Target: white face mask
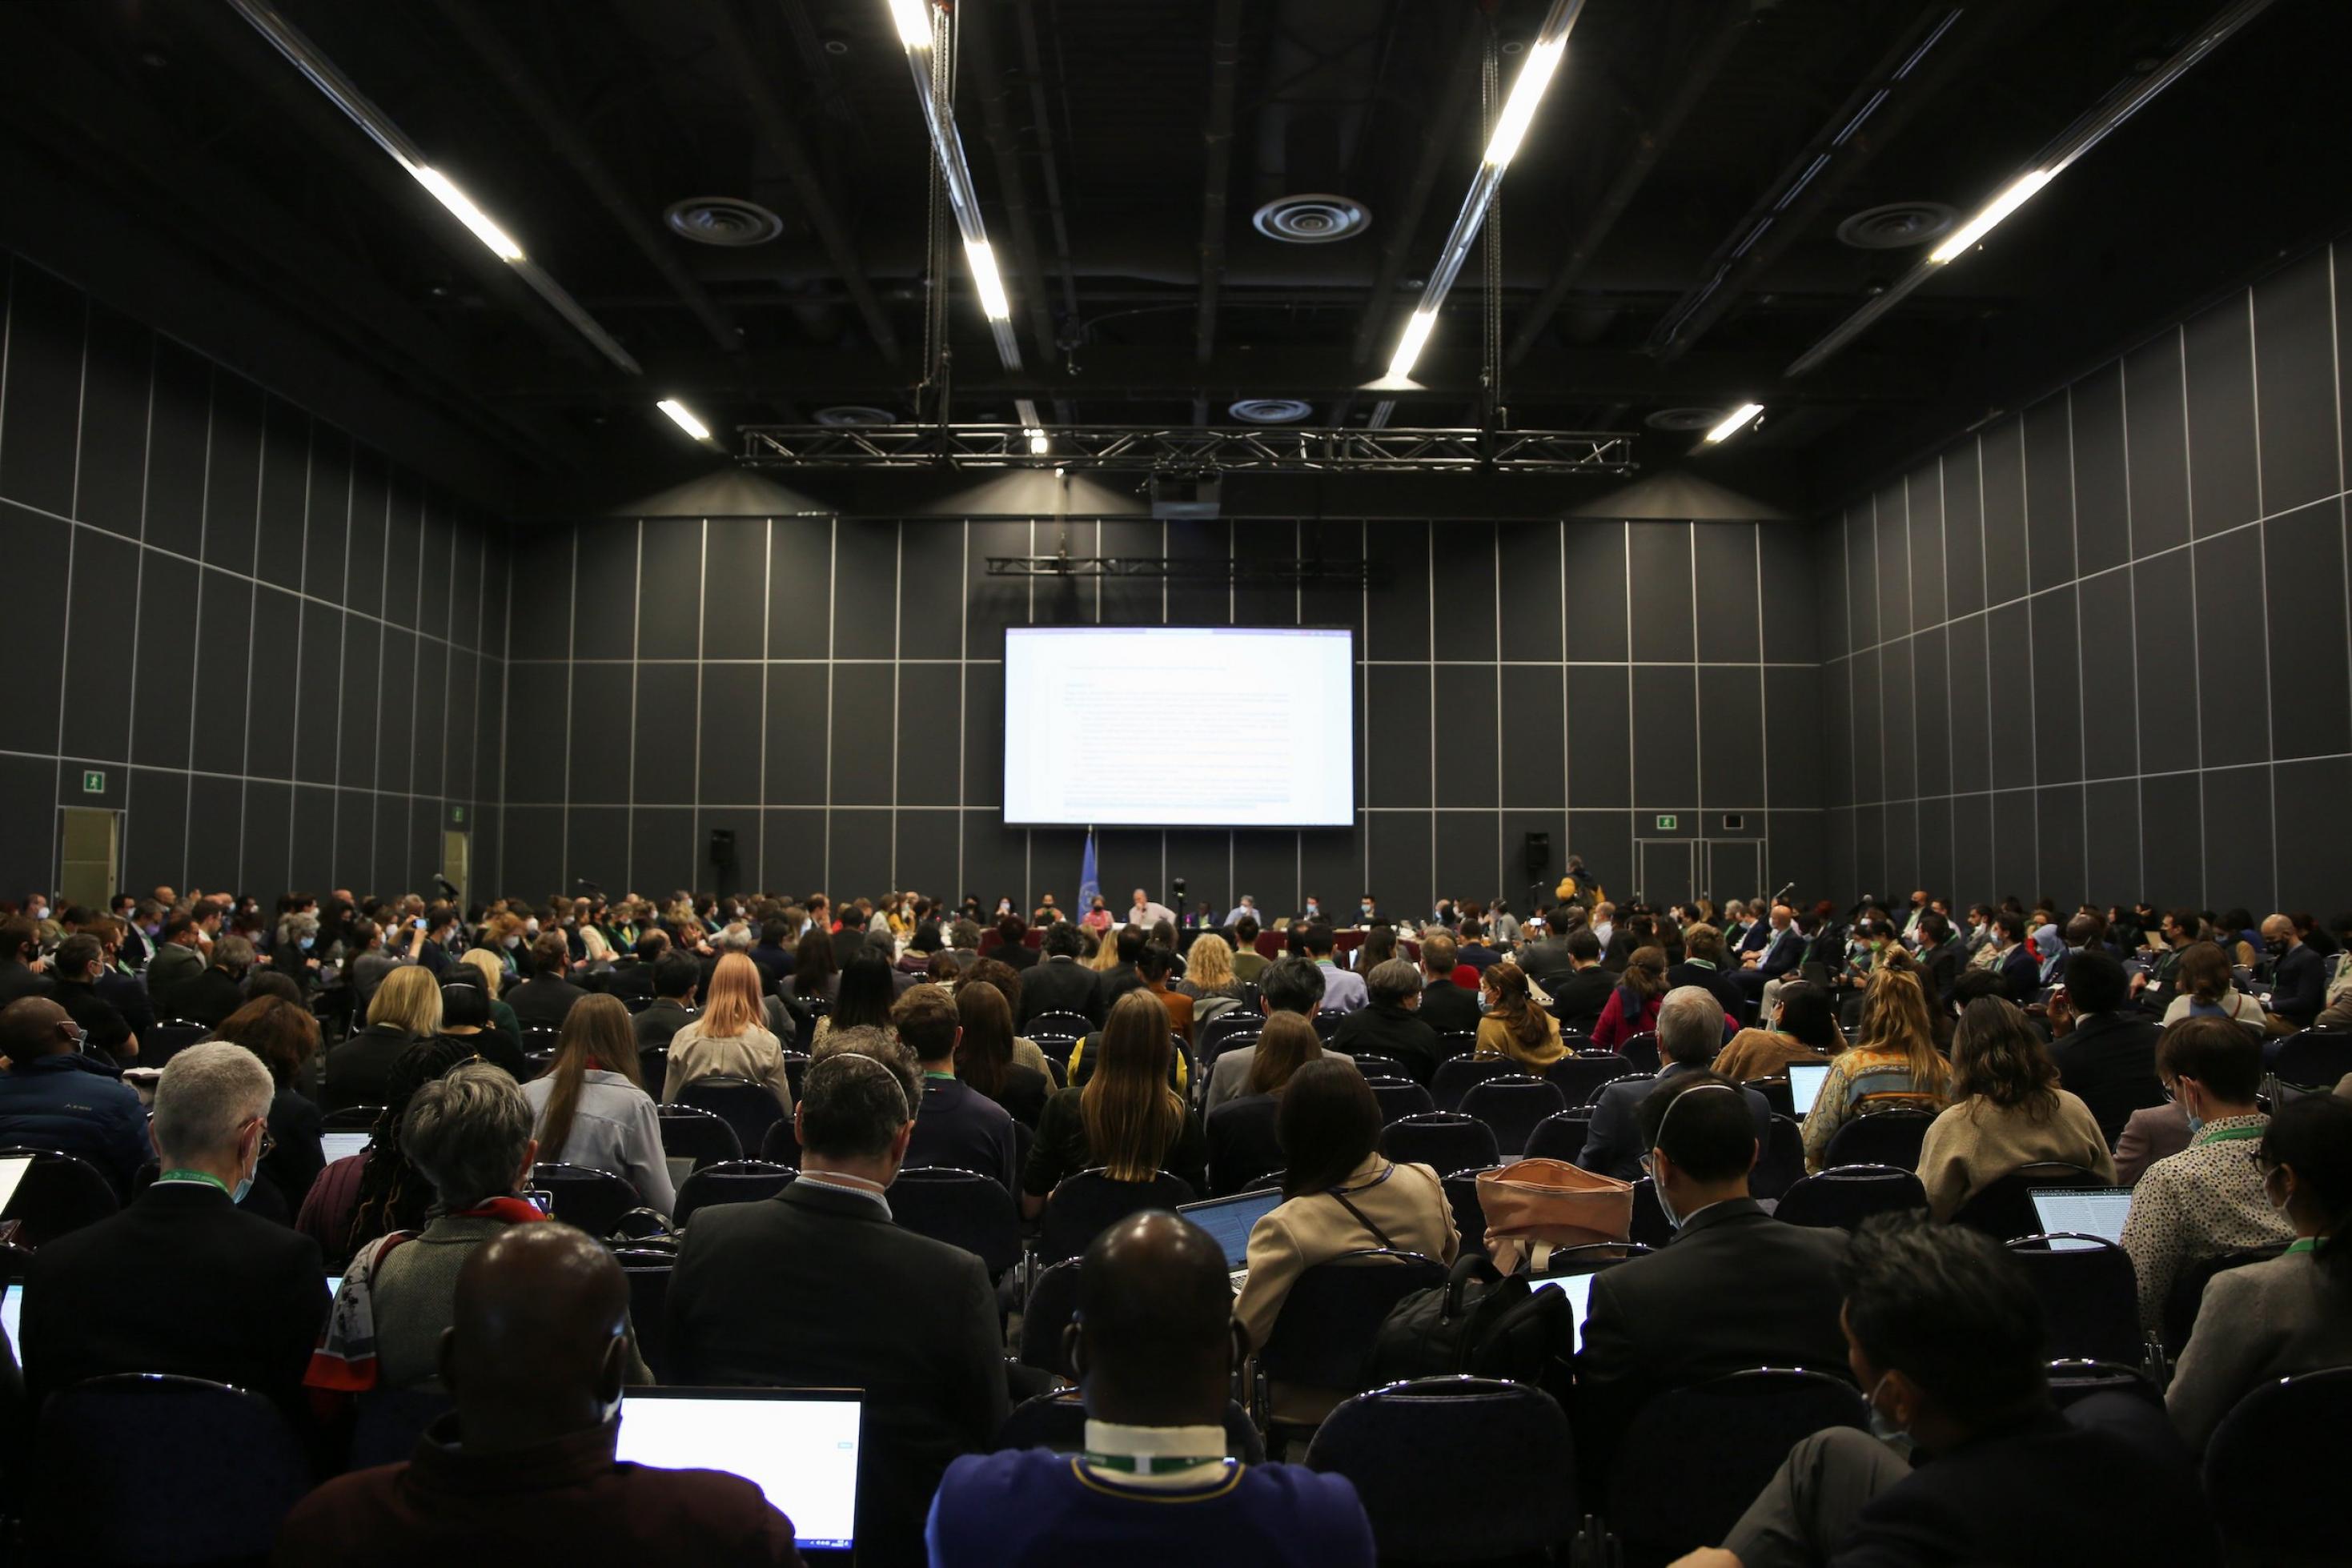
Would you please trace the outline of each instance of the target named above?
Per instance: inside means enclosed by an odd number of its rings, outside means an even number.
[[[503,946],[509,949],[518,948],[520,945],[520,937],[517,935],[509,935],[503,938]]]
[[[525,932],[530,935],[535,936],[540,932],[541,925],[538,919],[532,918],[526,921],[525,925]]]

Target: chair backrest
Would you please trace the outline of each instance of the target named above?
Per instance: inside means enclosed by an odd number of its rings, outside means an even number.
[[[1507,1155],[1523,1151],[1535,1127],[1546,1118],[1570,1108],[1559,1086],[1544,1079],[1524,1074],[1511,1074],[1492,1078],[1470,1087],[1460,1103],[1460,1110],[1486,1123],[1494,1130],[1499,1148]]]
[[[1584,1146],[1592,1121],[1592,1107],[1581,1105],[1548,1116],[1536,1125],[1527,1139],[1523,1157],[1529,1159],[1547,1158],[1573,1164]]]
[[[2238,1249],[2209,1257],[2183,1260],[2167,1293],[2162,1311],[2161,1338],[2167,1356],[2176,1361],[2186,1346],[2197,1322],[2205,1287],[2215,1275],[2231,1269],[2281,1256],[2287,1243],[2282,1242],[2261,1248]]]
[[[1377,1144],[1381,1155],[1394,1162],[1423,1164],[1441,1173],[1498,1164],[1502,1154],[1493,1130],[1474,1117],[1457,1112],[1440,1111],[1407,1116],[1383,1127]]]
[[[1486,1253],[1486,1222],[1476,1184],[1476,1177],[1485,1171],[1502,1169],[1498,1164],[1451,1172],[1442,1177],[1442,1185],[1451,1207],[1463,1250]]]
[[[1925,1189],[1915,1173],[1892,1167],[1855,1166],[1826,1170],[1795,1182],[1781,1197],[1775,1211],[1777,1218],[1790,1223],[1823,1228],[1856,1228],[1869,1215],[1927,1207]]]
[[[2151,1401],[2161,1409],[2163,1395],[2139,1365],[2124,1363],[2074,1358],[2053,1360],[2047,1367],[2048,1385],[2053,1401],[2063,1409],[2094,1395],[2120,1393]]]
[[[1083,1038],[1097,1027],[1083,1014],[1064,1010],[1049,1010],[1034,1015],[1014,1032],[1034,1040],[1040,1034],[1064,1036],[1073,1040]]]
[[[795,1168],[767,1161],[737,1159],[707,1166],[694,1172],[677,1190],[672,1223],[683,1229],[694,1213],[704,1207],[759,1200],[772,1197],[796,1177]]]
[[[1625,1063],[1615,1052],[1578,1053],[1561,1057],[1543,1069],[1543,1077],[1559,1086],[1571,1107],[1594,1103],[1602,1086],[1625,1072]]]
[[[1549,1394],[1526,1385],[1465,1376],[1437,1376],[1397,1384],[1352,1397],[1333,1410],[1317,1431],[1306,1457],[1308,1467],[1349,1478],[1364,1504],[1381,1560],[1457,1562],[1549,1555],[1553,1548],[1574,1534],[1580,1512],[1574,1448],[1565,1414]]]
[[[1086,1414],[1080,1390],[1073,1386],[1033,1396],[1015,1407],[997,1434],[993,1448],[1000,1451],[1040,1448],[1066,1453],[1078,1453],[1085,1446]],[[1224,1422],[1227,1455],[1246,1464],[1265,1463],[1264,1445],[1245,1411],[1229,1399]]]
[[[27,1534],[44,1561],[164,1563],[261,1561],[268,1556],[286,1513],[311,1487],[311,1469],[299,1442],[277,1408],[256,1393],[199,1379],[156,1374],[124,1374],[98,1378],[61,1390],[47,1400],[40,1415],[31,1469],[21,1490],[27,1506]],[[96,1462],[92,1456],[168,1455],[163,1463]]]
[[[1349,1016],[1345,1010],[1333,1009],[1319,1009],[1313,1014],[1312,1022],[1320,1040],[1328,1045],[1339,1025]]]
[[[2271,1069],[2279,1082],[2305,1088],[2329,1089],[2352,1071],[2352,1030],[2305,1030],[2282,1041]]]
[[[1019,1263],[1022,1252],[1019,1208],[1014,1198],[994,1177],[966,1170],[942,1166],[903,1168],[888,1192],[893,1218],[901,1227],[979,1256],[993,1280]]]
[[[2003,1241],[2038,1232],[2041,1223],[2029,1195],[2032,1187],[2107,1187],[2114,1184],[2087,1168],[2062,1162],[2040,1162],[2022,1166],[2000,1176],[1968,1199],[1952,1218],[1955,1223],[1969,1225]]]
[[[802,1154],[793,1123],[790,1118],[782,1118],[768,1129],[759,1146],[757,1159],[770,1163],[797,1169],[802,1160]]]
[[[560,1045],[561,1025],[534,1021],[520,1023],[520,1044],[527,1056],[536,1052],[551,1054]]]
[[[780,1054],[786,1069],[788,1085],[793,1103],[796,1107],[802,1096],[802,1087],[812,1059],[807,1053],[794,1051],[783,1051]]]
[[[1790,1080],[1782,1076],[1744,1081],[1741,1086],[1757,1091],[1763,1095],[1770,1111],[1775,1114],[1794,1117],[1793,1095]]]
[[[1355,1052],[1351,1059],[1361,1074],[1369,1080],[1381,1078],[1411,1080],[1411,1074],[1398,1060],[1389,1056],[1368,1052]]]
[[[666,1086],[669,1047],[667,1042],[639,1047],[638,1054],[641,1081],[648,1092],[658,1098]]]
[[[408,1460],[427,1427],[455,1408],[454,1397],[436,1388],[379,1389],[366,1391],[357,1396],[348,1465],[352,1470]]]
[[[611,1235],[626,1211],[639,1207],[640,1197],[632,1183],[613,1173],[559,1162],[542,1162],[533,1166],[533,1186],[551,1193],[553,1217],[600,1238]]]
[[[137,1066],[161,1068],[182,1050],[208,1039],[212,1032],[208,1026],[194,1020],[174,1019],[160,1020],[142,1034]]]
[[[1664,1209],[1657,1197],[1654,1178],[1644,1174],[1633,1183],[1629,1240],[1653,1249],[1665,1246],[1673,1239],[1674,1228],[1666,1220]]]
[[[16,1146],[0,1150],[0,1155],[33,1155],[7,1207],[7,1217],[20,1222],[19,1240],[36,1249],[58,1237],[116,1214],[121,1206],[113,1187],[94,1166],[79,1156],[59,1152]]]
[[[715,1163],[742,1158],[744,1151],[732,1124],[714,1112],[687,1104],[664,1104],[657,1107],[660,1134],[665,1155],[691,1159],[697,1171]]]
[[[1475,1030],[1448,1030],[1438,1033],[1439,1061],[1443,1061],[1474,1055],[1476,1038]]]
[[[1023,1307],[1018,1358],[1022,1364],[1069,1377],[1076,1375],[1066,1353],[1064,1332],[1076,1316],[1081,1260],[1073,1258],[1048,1266],[1035,1275]]]
[[[2344,1434],[2352,1428],[2352,1368],[2331,1368],[2264,1383],[2247,1395],[2221,1423],[2209,1442],[2204,1458],[2205,1489],[2222,1538],[2236,1552],[2286,1555],[2299,1562],[2340,1561],[2343,1549],[2342,1462]]]
[[[1751,1195],[1757,1197],[1778,1199],[1806,1175],[1801,1125],[1790,1115],[1775,1113],[1769,1117],[1764,1147],[1759,1152],[1759,1162],[1750,1177]]]
[[[1366,1378],[1366,1364],[1381,1325],[1396,1303],[1413,1291],[1446,1283],[1446,1267],[1420,1253],[1370,1248],[1316,1264],[1302,1271],[1283,1301],[1258,1359],[1260,1372],[1269,1380],[1326,1390],[1360,1392]]]
[[[1844,1122],[1832,1135],[1823,1155],[1824,1168],[1851,1165],[1876,1165],[1916,1171],[1927,1130],[1935,1121],[1935,1113],[1905,1107],[1860,1115]]]
[[[2139,1323],[2136,1274],[2130,1256],[2111,1240],[2073,1233],[2031,1235],[2008,1241],[2008,1250],[2025,1265],[2025,1272],[2042,1305],[2049,1328],[2048,1353],[2057,1358],[2132,1364],[2144,1354],[2145,1343]]]
[[[1463,1097],[1471,1087],[1490,1078],[1517,1072],[1519,1065],[1507,1059],[1497,1057],[1484,1058],[1460,1057],[1441,1061],[1431,1079],[1430,1088],[1438,1108],[1443,1111],[1457,1110]]]
[[[1655,1072],[1662,1065],[1655,1032],[1645,1030],[1628,1037],[1621,1045],[1618,1053],[1639,1071]]]
[[[371,1132],[383,1113],[384,1107],[377,1105],[355,1105],[324,1113],[321,1121],[321,1130],[327,1132]]]
[[[694,1080],[675,1095],[676,1103],[709,1111],[726,1119],[736,1132],[740,1146],[746,1150],[761,1147],[771,1126],[789,1116],[770,1087],[734,1076],[714,1075]]]
[[[1255,1041],[1263,1031],[1264,1017],[1253,1011],[1244,1012],[1236,1010],[1220,1015],[1202,1026],[1199,1037],[1199,1059],[1204,1069],[1223,1052]]]
[[[671,1380],[671,1364],[667,1354],[667,1294],[676,1260],[675,1250],[658,1250],[650,1248],[622,1248],[614,1253],[629,1283],[631,1320],[640,1353],[658,1383]]]
[[[1796,1441],[1825,1428],[1866,1426],[1867,1413],[1862,1397],[1850,1384],[1820,1369],[1758,1369],[1660,1394],[1646,1402],[1630,1422],[1615,1452],[1607,1516],[1622,1540],[1629,1564],[1662,1563],[1698,1547],[1720,1542],[1769,1481]]]
[[[1099,1168],[1083,1171],[1065,1178],[1046,1199],[1038,1247],[1039,1260],[1052,1263],[1078,1256],[1099,1232],[1129,1215],[1148,1208],[1172,1208],[1197,1198],[1190,1184],[1164,1171],[1143,1182],[1114,1181]]]
[[[1434,1102],[1428,1090],[1402,1076],[1372,1078],[1370,1085],[1381,1107],[1384,1124],[1396,1122],[1407,1116],[1430,1113],[1435,1110]]]

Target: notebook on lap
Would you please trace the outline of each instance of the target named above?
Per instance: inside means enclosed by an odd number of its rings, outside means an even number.
[[[2029,1188],[2040,1228],[2045,1234],[2074,1232],[2119,1243],[2130,1208],[2131,1190],[2127,1188]],[[2093,1242],[2060,1239],[2050,1243],[2053,1250],[2090,1249]]]
[[[735,1474],[760,1487],[770,1503],[792,1519],[802,1552],[837,1553],[845,1562],[854,1550],[859,1447],[862,1436],[863,1391],[853,1389],[797,1389],[632,1387],[623,1399],[616,1458],[662,1469],[707,1469]]]
[[[372,1132],[331,1132],[320,1134],[321,1154],[324,1161],[330,1165],[338,1160],[364,1153],[372,1138]]]
[[[1283,1202],[1282,1194],[1274,1188],[1181,1206],[1176,1212],[1210,1233],[1224,1249],[1233,1286],[1238,1291],[1246,1279],[1247,1240],[1257,1220]]]
[[[1586,1272],[1538,1279],[1529,1281],[1535,1290],[1557,1290],[1569,1297],[1571,1306],[1571,1334],[1570,1351],[1572,1355],[1580,1346],[1582,1326],[1587,1314],[1589,1299],[1593,1273]]]

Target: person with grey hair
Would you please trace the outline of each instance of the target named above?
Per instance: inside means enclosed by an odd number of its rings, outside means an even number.
[[[167,1373],[235,1385],[268,1396],[299,1423],[308,1421],[302,1383],[329,1302],[319,1249],[310,1238],[238,1207],[270,1145],[267,1115],[276,1089],[268,1065],[243,1045],[208,1041],[183,1049],[163,1070],[155,1092],[152,1131],[163,1174],[120,1213],[41,1245],[28,1267],[22,1320],[26,1375],[34,1407],[50,1392],[92,1377],[124,1373]]]
[[[959,1454],[989,1452],[1011,1406],[994,1288],[978,1257],[894,1225],[887,1192],[903,1163],[915,1124],[904,1075],[894,1062],[840,1040],[862,1030],[828,1033],[826,1052],[807,1069],[793,1122],[803,1153],[800,1176],[770,1199],[705,1207],[691,1219],[667,1297],[669,1375],[683,1385],[860,1387],[866,1391],[867,1437],[858,1457],[857,1536],[860,1560],[889,1564],[922,1563],[925,1510],[948,1463]]]
[[[173,1016],[215,1027],[245,1003],[244,983],[256,960],[255,947],[247,938],[233,935],[221,936],[213,946],[208,967],[176,988],[171,1007]]]
[[[362,1249],[350,1263],[311,1380],[316,1386],[352,1390],[437,1388],[440,1337],[451,1323],[457,1273],[473,1249],[514,1224],[545,1222],[547,1217],[525,1197],[538,1153],[532,1108],[511,1075],[493,1063],[472,1061],[418,1088],[401,1120],[399,1134],[404,1156],[435,1189],[435,1202],[424,1230],[393,1232]],[[647,1385],[654,1380],[632,1343],[630,1382]]]
[[[1685,985],[1669,991],[1660,1006],[1655,1030],[1662,1063],[1657,1074],[1626,1078],[1605,1086],[1596,1103],[1586,1143],[1576,1162],[1580,1167],[1631,1182],[1641,1176],[1640,1161],[1645,1148],[1637,1125],[1637,1109],[1653,1090],[1693,1072],[1706,1072],[1732,1030],[1719,1002],[1706,988]],[[1759,1091],[1743,1087],[1738,1091],[1748,1104],[1758,1139],[1769,1148],[1770,1106]]]
[[[1329,1041],[1333,1049],[1349,1055],[1373,1054],[1395,1060],[1416,1082],[1429,1082],[1444,1052],[1435,1031],[1418,1016],[1424,979],[1418,967],[1410,960],[1396,956],[1374,965],[1364,977],[1370,1005],[1342,1019]]]

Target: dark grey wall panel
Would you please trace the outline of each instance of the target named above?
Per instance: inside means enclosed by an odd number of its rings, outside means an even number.
[[[755,886],[784,892],[798,899],[823,888],[826,813],[820,808],[768,808],[761,810],[761,840],[757,853],[758,877]],[[961,815],[968,821],[973,820],[969,812]],[[950,896],[961,897],[960,890]]]
[[[1517,873],[1505,873],[1498,821],[1491,814],[1441,810],[1434,815],[1434,842],[1436,874],[1440,895],[1459,900],[1482,897],[1477,888],[1509,888],[1523,878]]]
[[[834,569],[834,658],[891,658],[896,653],[897,586],[898,579],[898,525],[894,521],[863,521],[845,519],[838,525]]]
[[[1563,612],[1562,532],[1556,524],[1501,523],[1495,529],[1499,570],[1496,580],[1500,599],[1501,657],[1506,660],[1561,661],[1568,657]],[[1738,530],[1752,541],[1753,528]]]
[[[1496,656],[1497,585],[1491,528],[1433,529],[1437,547],[1430,578],[1439,660],[1492,663]],[[1688,580],[1686,559],[1681,581],[1686,586]]]
[[[1378,808],[1425,808],[1433,802],[1432,672],[1428,665],[1397,664],[1368,666],[1363,731],[1370,765],[1367,770],[1367,803]]]
[[[296,591],[301,589],[308,507],[310,420],[298,407],[273,396],[265,401],[255,574],[264,581]]]
[[[156,338],[152,346],[152,374],[144,481],[144,543],[187,558],[201,559],[205,505],[205,470],[207,463],[212,363],[171,340]]]
[[[896,738],[893,727],[895,669],[888,664],[835,664],[831,740],[831,801],[846,804],[889,803],[893,800]]]
[[[1629,529],[1629,553],[1632,586],[1633,656],[1636,662],[1691,660],[1696,639],[1693,591],[1694,577],[1691,529],[1668,523]]]
[[[1916,764],[1912,644],[1907,639],[1892,643],[1882,650],[1882,685],[1884,793],[1890,800],[1914,798],[1919,789]]]
[[[2352,758],[2335,757],[2315,761],[2282,763],[2274,770],[2279,886],[2276,902],[2284,910],[2318,913],[2342,904],[2347,886],[2352,886],[2352,846],[2340,835],[2315,829],[2337,818],[2347,799],[2352,799]]]
[[[1699,800],[1707,810],[1760,808],[1765,802],[1765,690],[1756,669],[1704,669],[1697,673]],[[1812,800],[1784,785],[1787,800]]]
[[[0,494],[58,517],[73,515],[82,390],[86,306],[79,292],[37,268],[16,262],[9,279],[6,386],[5,423],[0,423]]]
[[[719,518],[708,522],[702,592],[703,622],[701,656],[708,659],[762,659],[769,530],[757,519]]]
[[[621,798],[624,804],[688,804],[694,800],[697,727],[697,671],[693,665],[647,664],[637,665],[633,740],[634,769],[629,792]],[[883,767],[887,769],[889,747],[887,734],[882,740]],[[867,747],[850,748],[850,755],[866,755]]]
[[[1491,664],[1482,666],[1438,666],[1435,671],[1434,737],[1435,802],[1440,808],[1499,805],[1496,668]]]
[[[188,800],[189,779],[185,772],[161,768],[135,768],[131,771],[121,845],[124,886],[140,891],[164,884],[184,891],[187,864]]]
[[[830,518],[796,517],[772,519],[771,528],[767,633],[770,659],[824,659],[831,641],[832,549],[833,526]],[[976,632],[973,653],[993,654],[996,650],[980,646]]]
[[[1574,657],[1609,661],[1627,657],[1630,646],[1627,613],[1627,525],[1615,523],[1570,521],[1562,527]]]
[[[1939,468],[1935,465],[1907,475],[1904,488],[1907,532],[1906,548],[1909,575],[1909,625],[1937,626],[1948,617],[1945,580],[1945,551],[1942,519],[1943,503]]]
[[[572,595],[568,629],[559,618],[551,643],[559,647],[568,635],[572,657],[579,660],[626,659],[645,654],[638,586],[644,541],[640,526],[630,522],[597,525],[581,531],[574,554]],[[683,605],[674,598],[649,601],[661,608],[655,619],[671,622],[692,611],[690,593]],[[521,657],[550,656],[534,646],[517,650]]]
[[[700,669],[701,687],[698,699],[700,712],[708,716],[698,729],[699,768],[698,800],[708,804],[756,805],[760,800],[761,735],[762,668],[756,664],[709,664]]]
[[[1374,522],[1367,525],[1366,558],[1391,587],[1369,595],[1364,656],[1373,660],[1425,660],[1430,657],[1430,615],[1426,592],[1415,594],[1410,585],[1427,583],[1435,534],[1432,529],[1399,523]],[[1221,559],[1226,549],[1222,541],[1201,541],[1205,545],[1213,544]],[[1580,529],[1571,524],[1564,531],[1572,542]],[[1622,601],[1615,624],[1622,628]],[[1216,614],[1212,622],[1223,621],[1223,615]]]
[[[1883,638],[1892,629],[1912,625],[1907,502],[1905,486],[1898,484],[1880,489],[1874,498],[1871,509],[1874,556],[1878,572],[1877,591],[1878,623]]]
[[[1500,672],[1502,698],[1501,720],[1498,727],[1502,757],[1499,776],[1502,804],[1507,807],[1558,807],[1569,800],[1565,745],[1565,670],[1554,665],[1505,665]]]
[[[1764,739],[1761,765],[1763,786],[1782,807],[1809,809],[1822,798],[1825,784],[1822,759],[1822,671],[1810,667],[1775,667],[1765,671]]]
[[[1696,656],[1699,661],[1751,663],[1766,655],[1759,653],[1759,603],[1763,583],[1759,548],[1763,531],[1746,524],[1698,523],[1693,526],[1697,607]],[[1809,656],[1778,649],[1769,656],[1788,659]]]
[[[309,524],[304,532],[301,588],[307,595],[340,604],[346,602],[352,529],[353,479],[352,442],[341,431],[314,423],[311,428]],[[473,611],[478,598],[479,538],[469,538],[467,542],[476,560],[474,586],[467,599],[466,619],[459,623],[468,643],[477,642],[478,628]]]
[[[1688,666],[1650,666],[1637,669],[1634,679],[1634,803],[1640,807],[1695,801],[1698,799],[1697,710],[1696,671]]]
[[[152,337],[143,326],[94,302],[89,307],[80,365],[79,438],[92,459],[78,465],[75,515],[96,527],[133,538],[140,538],[148,430],[148,395],[152,366]]]
[[[2327,789],[2352,766],[2352,626],[2338,413],[2347,335],[2339,299],[2344,257],[2324,247],[2091,371],[2021,416],[1990,425],[1815,528],[1817,544],[1846,575],[1822,616],[1832,631],[1842,612],[1885,645],[1824,643],[1826,852],[1833,878],[1849,852],[1864,879],[1883,856],[1889,882],[1946,872],[1963,903],[2004,894],[2276,907],[2290,891],[2321,905],[2340,894],[2346,867],[2305,868]],[[1947,622],[1920,589],[1920,500],[1940,494]],[[1913,515],[1908,603],[1891,588],[1884,516],[1898,487]],[[1911,689],[1917,777],[1903,773],[1905,680]],[[1980,549],[1990,612],[1974,614]],[[1948,860],[1937,837],[1938,810],[1949,812]],[[1933,730],[1948,726],[1948,758]]]
[[[1759,548],[1764,632],[1761,656],[1769,661],[1815,664],[1821,656],[1825,634],[1820,617],[1819,591],[1813,579],[1815,561],[1813,551],[1796,529],[1759,529]]]

